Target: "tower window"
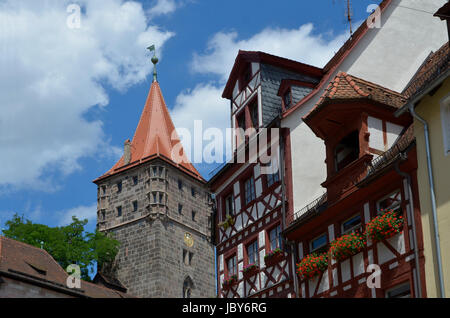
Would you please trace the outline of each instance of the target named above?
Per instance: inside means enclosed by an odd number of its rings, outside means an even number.
[[[133,201],[133,212],[136,212],[138,209],[138,201]]]
[[[122,216],[122,208],[123,207],[119,206],[117,208],[117,216],[120,217]]]
[[[103,221],[106,219],[106,214],[105,210],[101,210],[101,217]]]
[[[196,221],[196,211],[192,211],[192,221]]]
[[[159,204],[163,204],[163,200],[164,196],[163,193],[159,193]]]
[[[183,250],[183,261],[185,265],[190,265],[192,264],[193,254],[193,253],[188,251],[184,249]]]
[[[183,206],[182,204],[178,204],[178,213],[181,215],[182,214]]]
[[[163,167],[159,167],[159,177],[161,178],[163,175]]]
[[[194,198],[196,194],[196,190],[193,186],[191,189],[191,194]]]
[[[122,190],[122,181],[119,181],[117,184],[117,191],[119,194]]]
[[[357,159],[358,159],[359,155],[359,135],[358,131],[354,131],[342,139],[340,143],[336,146],[335,151],[335,159],[336,171],[339,171],[346,166]]]
[[[106,186],[102,185],[104,186],[101,186],[101,191],[104,196],[106,193]]]
[[[133,185],[137,185],[138,183],[138,176],[133,176]]]
[[[178,179],[178,188],[179,190],[183,190],[183,183],[181,179]]]

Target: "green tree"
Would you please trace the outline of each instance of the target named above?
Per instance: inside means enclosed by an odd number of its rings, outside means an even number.
[[[110,270],[118,251],[119,242],[97,230],[93,233],[86,232],[85,227],[88,221],[78,219],[72,216],[72,223],[66,226],[56,227],[50,227],[46,225],[34,223],[25,218],[15,214],[12,219],[6,222],[7,229],[3,230],[3,234],[7,237],[13,239],[38,247],[43,247],[65,270],[69,264],[76,264],[80,266],[82,279],[90,281],[89,273],[93,272],[95,265],[99,269],[106,268]]]

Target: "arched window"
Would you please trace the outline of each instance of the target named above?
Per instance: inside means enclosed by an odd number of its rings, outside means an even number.
[[[359,135],[358,131],[353,131],[341,140],[335,149],[335,163],[336,171],[339,171],[346,166],[357,159],[358,159],[359,155]]]
[[[188,276],[187,276],[184,281],[183,286],[183,298],[191,298],[193,287],[194,289],[194,285],[192,279]]]

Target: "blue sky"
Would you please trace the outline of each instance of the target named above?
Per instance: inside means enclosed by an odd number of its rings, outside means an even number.
[[[95,229],[96,201],[96,187],[91,181],[109,170],[120,156],[124,140],[133,136],[150,86],[152,68],[146,47],[151,44],[157,45],[160,62],[158,66],[158,80],[176,126],[190,128],[194,119],[203,120],[204,126],[224,129],[229,124],[228,101],[221,99],[221,93],[238,49],[264,51],[321,67],[348,37],[348,26],[345,22],[345,0],[300,1],[296,0],[271,1],[265,0],[180,0],[126,1],[122,0],[42,1],[0,0],[0,20],[4,23],[0,35],[0,141],[0,228],[16,212],[36,222],[53,226],[66,224],[72,214],[89,219],[88,230]],[[368,16],[367,6],[380,0],[354,0],[352,6],[354,22],[359,23]],[[66,22],[68,17],[67,6],[74,2],[81,6],[80,28],[68,28]],[[206,179],[214,165],[195,164]]]

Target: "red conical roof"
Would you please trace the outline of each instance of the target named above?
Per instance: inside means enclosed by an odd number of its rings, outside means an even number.
[[[128,164],[125,164],[123,155],[120,160],[105,174],[94,181],[94,182],[122,171],[129,168],[158,157],[181,169],[181,170],[202,181],[204,180],[196,169],[191,163],[186,156],[177,134],[166,105],[158,82],[154,81],[151,86],[146,102],[145,106],[130,146],[131,159]],[[172,153],[180,158],[181,160],[172,157]]]

